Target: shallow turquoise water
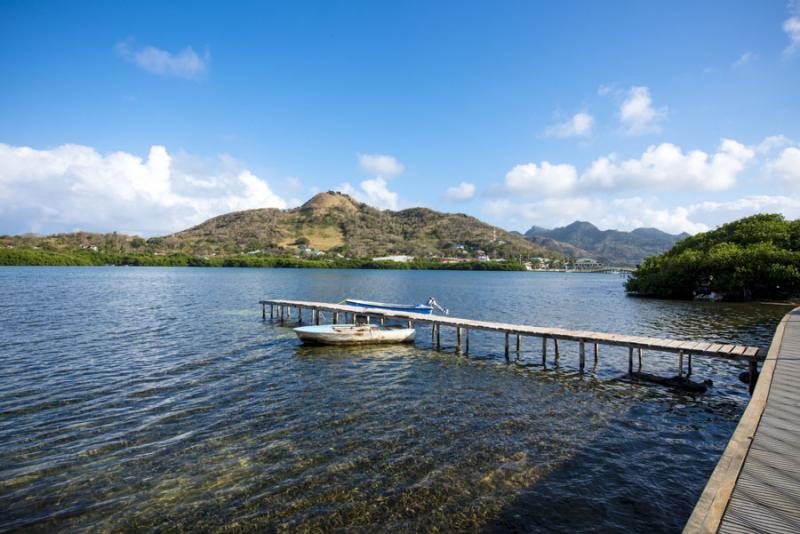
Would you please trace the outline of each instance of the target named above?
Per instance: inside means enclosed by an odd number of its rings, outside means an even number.
[[[420,329],[416,346],[345,349],[300,346],[288,326],[261,321],[259,299],[274,298],[338,301],[345,297],[419,303],[432,294],[456,316],[633,334],[768,345],[775,325],[787,309],[777,305],[686,303],[626,298],[620,276],[539,273],[152,268],[0,268],[0,530],[174,530],[331,530],[347,526],[367,531],[470,530],[507,531],[680,530],[749,398],[734,363],[695,358],[695,376],[715,381],[708,394],[694,396],[626,380],[627,351],[602,347],[600,365],[578,373],[576,347],[562,343],[560,366],[541,369],[540,340],[524,340],[519,361],[504,362],[501,335],[473,332],[469,357],[454,354],[454,334],[443,329],[443,351],[431,351],[429,329]],[[675,356],[647,354],[645,371],[675,374]]]

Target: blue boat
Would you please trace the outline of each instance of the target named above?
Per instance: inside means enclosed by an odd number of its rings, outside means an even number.
[[[424,314],[428,315],[433,313],[435,307],[446,314],[448,312],[436,304],[435,299],[431,298],[427,304],[405,305],[407,304],[396,304],[368,301],[349,299],[344,300],[345,304],[349,305],[382,310],[406,312]]]

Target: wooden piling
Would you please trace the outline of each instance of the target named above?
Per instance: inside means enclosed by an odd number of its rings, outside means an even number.
[[[641,372],[642,368],[643,354],[643,350],[644,349],[640,348],[638,350],[638,371]]]
[[[299,324],[302,324],[303,320],[303,308],[302,306],[298,306],[298,320]],[[314,311],[312,308],[312,316],[314,312]]]
[[[285,313],[284,306],[281,305],[280,308],[280,321],[283,322],[284,320],[284,315]]]
[[[274,305],[272,304],[270,304],[270,320],[272,321],[274,318]]]
[[[692,374],[692,354],[690,353],[688,354],[687,363],[687,376],[691,376]]]
[[[557,365],[560,357],[559,344],[558,338],[553,338],[554,346],[554,361]]]
[[[628,373],[631,374],[633,373],[633,354],[634,348],[630,345],[628,348]]]
[[[684,355],[684,351],[681,350],[679,353],[679,359],[678,357],[679,363],[679,377],[683,377],[683,369]]]
[[[266,303],[262,303],[262,321],[265,321],[266,319]]]
[[[505,336],[504,355],[506,360],[509,361],[509,335],[511,335],[507,332],[505,332]]]
[[[543,335],[542,340],[542,363],[543,367],[546,367],[547,349],[547,337]]]
[[[521,350],[521,337],[518,333],[516,336],[516,358],[519,359]]]
[[[457,352],[461,352],[462,329],[461,327],[456,327],[456,348]]]
[[[583,371],[585,367],[585,344],[584,340],[580,340],[579,343],[579,368],[582,372]]]
[[[436,329],[436,345],[438,350],[441,346],[441,334],[440,336],[441,325],[437,324]]]
[[[595,366],[597,366],[599,362],[599,345],[598,343],[594,343],[594,362]]]
[[[465,329],[464,333],[465,335],[465,353],[468,354],[469,352],[469,329]]]

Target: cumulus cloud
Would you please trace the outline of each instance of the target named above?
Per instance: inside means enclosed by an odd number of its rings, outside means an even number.
[[[707,201],[691,205],[688,210],[693,213],[701,212],[712,213],[724,212],[729,220],[759,213],[772,213],[779,212],[791,219],[800,218],[800,198],[777,195],[753,195],[734,200],[722,202],[712,201]]]
[[[388,180],[392,177],[401,174],[405,169],[404,165],[391,155],[369,154],[358,155],[358,164],[362,171],[377,175],[373,178],[361,181],[358,189],[348,182],[341,185],[339,190],[352,196],[358,200],[380,209],[386,209],[397,210],[399,203],[399,197],[397,193],[390,190]]]
[[[638,197],[604,200],[596,197],[574,196],[575,197],[548,198],[531,202],[518,203],[507,200],[490,200],[484,207],[484,213],[492,217],[500,218],[523,227],[533,224],[548,226],[559,226],[568,224],[576,220],[589,220],[599,227],[627,230],[643,227],[654,227],[672,233],[696,233],[709,229],[705,224],[690,220],[691,210],[680,206],[671,209],[658,206],[654,199],[645,199]]]
[[[800,188],[800,148],[796,147],[788,147],[781,152],[779,157],[768,162],[766,166],[768,173],[784,181],[788,186]]]
[[[783,52],[785,57],[790,57],[794,55],[800,47],[800,17],[796,16],[793,16],[784,21],[783,29],[789,39],[789,43]]]
[[[505,177],[504,188],[506,192],[531,196],[554,195],[564,194],[574,189],[577,182],[577,172],[574,166],[566,164],[554,164],[544,161],[539,165],[532,163],[517,165],[508,172]]]
[[[398,193],[389,190],[387,181],[382,176],[360,182],[358,189],[348,182],[342,184],[339,188],[340,191],[349,195],[360,201],[380,209],[385,209],[398,210]]]
[[[207,52],[202,56],[198,55],[190,46],[176,53],[172,53],[152,46],[147,46],[137,49],[132,48],[132,40],[118,42],[114,49],[121,58],[134,64],[146,71],[157,75],[168,76],[190,79],[197,79],[206,73],[210,56]]]
[[[634,135],[638,135],[646,133],[658,133],[661,129],[661,122],[666,118],[667,108],[663,107],[657,109],[653,107],[653,101],[650,95],[649,88],[644,86],[633,86],[628,90],[627,94],[620,107],[618,115],[621,122],[627,133]]]
[[[155,235],[173,232],[197,224],[210,217],[232,211],[254,208],[287,206],[285,201],[273,193],[268,184],[228,155],[209,160],[186,155],[173,156],[162,146],[152,146],[146,159],[126,152],[100,153],[92,147],[68,144],[45,150],[0,144],[0,227],[9,233],[30,232],[46,233],[77,230],[100,231],[123,230],[144,235]]]
[[[445,199],[452,202],[464,202],[473,198],[477,189],[474,184],[466,182],[460,182],[457,186],[453,186],[448,188],[445,193]]]
[[[363,171],[385,177],[391,177],[401,174],[405,168],[397,159],[390,155],[370,154],[363,154],[358,156],[359,165]]]
[[[580,112],[563,122],[549,126],[545,132],[545,136],[558,138],[579,137],[585,137],[590,136],[595,125],[595,120],[593,116],[586,112]]]
[[[684,153],[679,146],[668,143],[651,146],[638,158],[621,160],[614,154],[596,159],[580,179],[583,184],[604,189],[637,188],[649,188],[678,189],[688,187],[695,189],[717,191],[730,188],[735,184],[737,176],[748,162],[754,157],[754,150],[733,140],[723,139],[715,154],[711,155],[699,150],[694,150]]]

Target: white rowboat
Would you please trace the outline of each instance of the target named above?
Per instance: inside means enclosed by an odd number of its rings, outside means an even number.
[[[413,342],[415,338],[415,329],[396,326],[359,325],[319,325],[313,326],[298,327],[293,329],[298,338],[305,343],[330,344],[376,344]]]

